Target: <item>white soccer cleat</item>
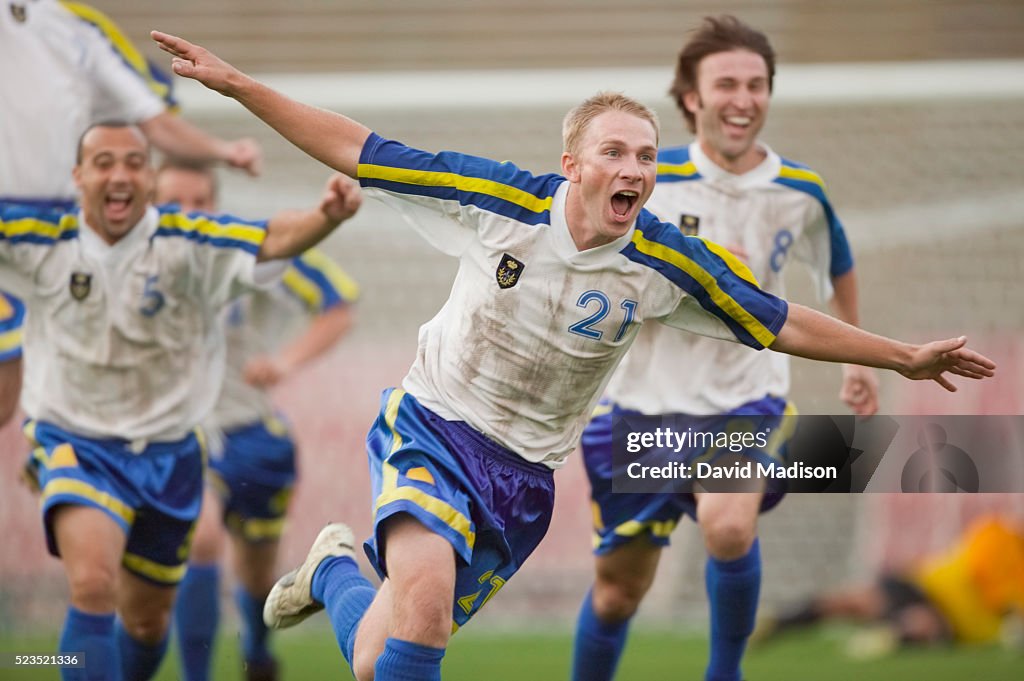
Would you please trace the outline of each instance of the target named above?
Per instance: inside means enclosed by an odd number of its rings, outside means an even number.
[[[354,558],[354,544],[353,533],[347,525],[340,523],[332,523],[324,527],[318,535],[304,561],[299,567],[290,571],[276,582],[266,600],[263,612],[264,624],[273,629],[282,629],[296,625],[311,615],[323,609],[324,605],[314,600],[311,593],[312,579],[316,569],[323,560],[332,556],[345,556]]]

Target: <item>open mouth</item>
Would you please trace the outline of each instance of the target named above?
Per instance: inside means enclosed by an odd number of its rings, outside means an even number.
[[[752,125],[753,119],[748,116],[729,116],[724,118],[724,121],[729,128],[735,129],[739,129],[740,131],[744,131]]]
[[[113,219],[122,219],[128,215],[132,204],[132,194],[128,192],[112,192],[106,195],[104,205],[108,218]]]
[[[638,193],[630,190],[615,192],[611,199],[611,206],[614,214],[619,218],[624,218],[628,216],[638,199]]]

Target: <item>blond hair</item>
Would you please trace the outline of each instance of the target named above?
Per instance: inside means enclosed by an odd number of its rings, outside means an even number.
[[[576,154],[581,140],[592,121],[599,115],[607,111],[621,111],[638,117],[647,121],[653,126],[657,140],[659,136],[659,123],[656,113],[646,106],[620,93],[610,92],[600,92],[581,103],[568,112],[563,121],[563,151],[572,154]]]

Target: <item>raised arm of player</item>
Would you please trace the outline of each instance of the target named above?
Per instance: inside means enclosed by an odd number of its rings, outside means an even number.
[[[304,210],[288,210],[277,213],[268,222],[266,235],[256,258],[260,261],[298,256],[326,237],[335,227],[355,214],[361,205],[362,195],[357,183],[343,175],[335,174],[327,182],[324,194],[317,206]]]
[[[371,131],[361,124],[341,115],[297,102],[275,91],[243,73],[204,48],[178,37],[152,30],[151,36],[160,48],[172,55],[172,70],[178,75],[196,80],[208,88],[235,99],[279,133],[306,153],[327,165],[351,177],[355,177],[361,151]]]
[[[991,360],[976,352],[966,348],[966,337],[962,337],[919,345],[909,344],[873,334],[801,305],[790,303],[787,320],[774,341],[769,347],[773,350],[814,360],[851,363],[893,370],[908,378],[916,380],[934,380],[952,393],[957,388],[944,376],[947,372],[968,378],[977,379],[993,376],[996,366]]]
[[[226,140],[210,135],[181,117],[169,111],[165,111],[140,123],[139,127],[154,146],[165,153],[176,157],[203,162],[219,162],[245,171],[250,175],[258,175],[262,168],[262,151],[259,145],[249,137],[235,140]]]

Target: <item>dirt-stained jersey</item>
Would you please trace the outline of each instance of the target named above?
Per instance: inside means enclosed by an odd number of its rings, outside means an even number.
[[[251,357],[276,351],[286,339],[299,331],[314,316],[337,306],[355,303],[359,294],[358,285],[341,267],[319,250],[312,249],[291,260],[278,285],[264,290],[256,290],[233,301],[225,311],[224,322],[227,347],[227,363],[223,387],[212,418],[215,423],[223,431],[258,422],[273,415],[273,407],[266,391],[248,384],[244,378],[245,365]]]
[[[658,182],[647,207],[662,219],[679,226],[683,233],[705,238],[724,246],[744,260],[764,290],[784,298],[783,268],[793,259],[809,267],[820,299],[832,298],[831,279],[852,269],[853,262],[845,233],[828,199],[821,178],[807,167],[788,161],[765,146],[766,158],[755,169],[737,176],[715,165],[696,144],[659,151]],[[759,353],[738,345],[720,343],[694,335],[650,325],[639,332],[636,342],[609,384],[607,396],[622,407],[650,414],[682,413],[699,415],[725,413],[743,404],[769,395],[784,396],[789,390],[789,357],[779,353]]]
[[[29,311],[25,328],[23,406],[30,417],[90,438],[119,438],[141,442],[175,440],[184,437],[212,407],[223,369],[222,342],[211,332],[224,305],[251,285],[256,257],[265,235],[266,222],[247,222],[228,216],[185,215],[174,208],[149,208],[141,220],[126,236],[110,246],[85,224],[83,215],[0,202],[0,286],[23,299]]]
[[[613,243],[578,252],[566,225],[565,206],[569,183],[559,175],[534,176],[511,165],[451,152],[430,154],[372,134],[364,146],[357,174],[370,196],[383,194],[402,211],[432,245],[461,260],[451,294],[441,311],[420,329],[417,357],[402,386],[425,406],[449,420],[461,420],[529,460],[558,468],[577,442],[591,408],[643,322],[656,319],[681,328],[758,347],[770,344],[786,319],[787,303],[760,290],[749,270],[719,247],[684,235],[643,210],[634,227]]]

